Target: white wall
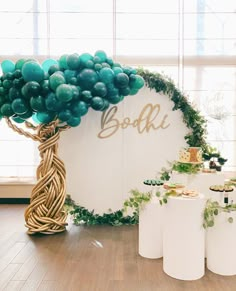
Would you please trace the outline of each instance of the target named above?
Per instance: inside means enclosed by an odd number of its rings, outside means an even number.
[[[150,120],[155,126],[159,126],[163,121],[165,129],[161,128],[154,130],[152,128],[147,132],[139,133],[137,127],[129,126],[125,129],[119,128],[112,136],[105,138],[99,138],[98,135],[101,130],[101,119],[102,113],[90,110],[87,115],[83,117],[80,126],[62,133],[59,145],[60,156],[65,163],[67,172],[67,191],[77,203],[91,210],[94,209],[98,213],[107,212],[110,207],[114,211],[121,208],[124,201],[128,196],[131,189],[136,188],[143,190],[147,190],[142,183],[144,179],[155,178],[163,166],[168,167],[167,161],[172,161],[178,158],[178,153],[181,147],[186,146],[184,138],[188,130],[182,120],[182,111],[172,111],[173,103],[168,97],[157,93],[153,90],[144,87],[136,96],[127,96],[125,100],[117,105],[118,110],[113,118],[121,122],[125,117],[129,117],[131,121],[137,119],[145,105],[150,104],[157,107],[150,116]],[[141,129],[144,127],[147,110],[141,119]],[[117,121],[114,120],[109,123],[114,125]],[[104,131],[111,133],[114,129],[114,127],[108,131]],[[165,123],[163,120],[166,114]],[[158,107],[160,110],[158,114]]]

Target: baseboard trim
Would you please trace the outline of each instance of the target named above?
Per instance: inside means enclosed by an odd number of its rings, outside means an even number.
[[[30,198],[0,198],[0,204],[30,204]]]

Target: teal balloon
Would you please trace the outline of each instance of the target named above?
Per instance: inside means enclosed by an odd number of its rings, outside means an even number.
[[[33,110],[41,112],[44,111],[46,111],[45,100],[45,98],[41,96],[36,96],[38,97],[31,97],[30,101],[30,105]]]
[[[105,52],[101,50],[99,50],[95,52],[95,56],[99,57],[101,61],[101,62],[105,62],[107,60],[107,56]]]
[[[29,61],[25,62],[22,68],[22,75],[25,82],[33,81],[40,82],[44,79],[44,71],[42,68],[37,62],[33,61]]]
[[[90,69],[83,69],[79,74],[77,78],[78,78],[78,82],[81,87],[82,88],[86,90],[87,89],[91,89],[95,84],[98,80],[98,75],[94,70]]]
[[[112,83],[114,79],[115,74],[114,73],[112,69],[110,68],[104,67],[106,68],[102,68],[99,72],[99,76],[102,82],[106,83],[104,84]]]
[[[15,68],[15,63],[13,61],[9,60],[4,60],[1,64],[2,72],[5,74],[9,72],[14,72]]]
[[[72,127],[74,127],[78,126],[81,122],[81,118],[80,117],[76,117],[72,116],[67,122],[68,125]]]
[[[59,64],[54,64],[53,66],[52,64],[48,70],[48,74],[51,75],[56,72],[60,71],[60,69]]]
[[[96,64],[95,63],[94,68],[96,71],[99,71],[104,67],[100,64]]]
[[[120,74],[118,73],[123,73],[123,69],[120,67],[113,67],[113,71],[115,75]]]
[[[97,97],[93,97],[91,101],[91,104],[90,105],[93,109],[99,111],[97,110],[102,110],[104,106],[104,99],[100,97],[96,96]]]
[[[57,87],[62,84],[65,84],[66,82],[64,75],[58,72],[56,72],[52,74],[49,78],[49,84],[50,88],[54,91],[56,91]]]
[[[119,90],[119,94],[124,96],[128,96],[130,93],[130,88],[128,87],[124,87],[126,88],[120,88]]]
[[[28,111],[28,107],[24,99],[20,98],[16,98],[18,99],[13,100],[12,104],[12,108],[15,113],[18,114],[23,114],[27,112]]]
[[[66,54],[65,54],[60,57],[58,62],[59,64],[60,69],[64,70],[69,68],[67,63],[67,59],[68,55]]]
[[[10,103],[6,103],[2,105],[0,111],[2,115],[6,117],[10,117],[10,116],[14,115],[14,112]]]
[[[37,124],[40,124],[41,123],[38,119],[36,115],[37,114],[33,114],[32,116],[32,120]]]
[[[57,65],[58,63],[58,61],[53,59],[46,59],[44,62],[43,60],[42,67],[45,72],[48,72],[49,68],[53,65]]]
[[[37,112],[36,114],[36,118],[38,119],[40,123],[49,123],[55,119],[56,115],[55,113],[49,112]]]
[[[79,86],[71,85],[70,86],[72,90],[72,99],[74,100],[78,100],[79,98],[80,92],[81,90]]]
[[[138,93],[139,89],[132,88],[130,91],[129,95],[136,95]]]
[[[5,79],[2,84],[5,89],[10,89],[12,87],[13,83],[13,81],[11,80]]]
[[[93,56],[91,54],[87,53],[84,53],[80,55],[80,63],[82,67],[85,67],[87,62],[88,61],[93,59]]]
[[[124,88],[128,86],[129,84],[129,77],[124,73],[120,73],[116,75],[115,78],[115,83],[118,88]]]
[[[144,86],[145,82],[143,78],[141,76],[132,74],[132,78],[129,82],[131,88],[136,89],[140,89]]]
[[[0,111],[0,120],[1,120],[3,116]]]
[[[71,100],[72,100],[73,94],[73,88],[72,90],[71,85],[66,84],[62,84],[58,86],[56,90],[56,95],[59,100],[63,102],[67,102]]]
[[[10,118],[12,119],[12,120],[17,123],[22,123],[26,121],[18,116],[14,116]]]
[[[60,112],[59,112],[58,116],[59,120],[62,120],[60,121],[65,122],[69,120],[72,116],[72,114],[70,110],[69,109],[65,109],[63,110]]]
[[[88,106],[86,102],[82,101],[78,101],[80,102],[77,102],[73,105],[72,110],[73,115],[78,116],[82,116],[86,114],[87,114],[88,110]]]
[[[94,85],[92,93],[95,95],[93,96],[96,96],[105,97],[107,93],[107,89],[105,84],[102,82],[98,82]]]
[[[80,58],[78,54],[76,53],[72,54],[67,56],[67,65],[69,69],[74,70],[75,70],[79,69],[80,63]]]
[[[93,62],[96,64],[98,64],[102,62],[104,62],[99,58],[101,57],[95,56],[93,58]]]

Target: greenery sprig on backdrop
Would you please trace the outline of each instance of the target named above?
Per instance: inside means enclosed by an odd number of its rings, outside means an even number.
[[[189,102],[187,98],[176,86],[172,80],[168,77],[158,73],[154,73],[147,70],[138,69],[138,74],[144,78],[147,87],[170,98],[174,105],[173,106],[172,110],[181,110],[183,115],[183,121],[189,130],[189,132],[185,137],[186,143],[190,146],[198,147],[202,148],[203,156],[210,156],[214,148],[207,144],[206,139],[206,126],[207,122],[197,109]],[[123,209],[115,212],[109,211],[111,212],[101,215],[95,214],[93,210],[90,211],[84,207],[77,205],[68,197],[66,204],[70,206],[70,213],[73,217],[74,223],[77,224],[83,223],[89,225],[101,224],[120,225],[134,224],[138,223],[138,215],[137,211],[134,211],[133,216],[125,216]],[[173,170],[173,165],[168,169],[163,167],[160,173],[160,180],[169,180],[171,171]],[[226,159],[222,158],[219,152],[216,152],[221,161],[226,162]],[[195,168],[190,170],[195,171]]]

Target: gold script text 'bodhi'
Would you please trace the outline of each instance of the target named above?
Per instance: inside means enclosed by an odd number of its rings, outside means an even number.
[[[166,124],[166,120],[168,116],[166,113],[162,118],[158,118],[160,113],[160,104],[156,104],[154,105],[149,103],[144,106],[139,115],[136,119],[132,120],[128,117],[125,117],[122,121],[118,120],[115,116],[118,110],[118,106],[114,106],[107,110],[102,113],[101,122],[101,130],[98,134],[98,138],[107,138],[113,135],[117,132],[119,128],[124,129],[129,128],[127,127],[132,127],[137,129],[138,133],[142,134],[142,133],[151,131],[149,129],[156,130],[169,128],[170,124]]]

